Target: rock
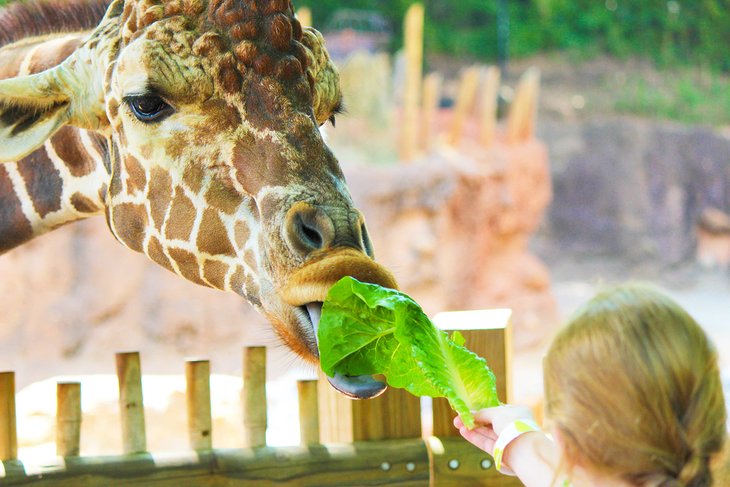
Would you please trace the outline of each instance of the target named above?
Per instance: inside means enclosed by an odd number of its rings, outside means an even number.
[[[555,197],[549,211],[544,232],[559,246],[570,251],[580,251],[593,255],[618,255],[637,262],[652,260],[666,264],[678,263],[693,258],[696,244],[695,225],[702,211],[709,206],[730,212],[730,166],[727,162],[727,155],[730,151],[730,137],[714,129],[623,117],[577,123],[541,121],[537,132],[549,147]]]

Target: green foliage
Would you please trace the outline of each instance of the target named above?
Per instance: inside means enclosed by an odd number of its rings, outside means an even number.
[[[730,71],[730,57],[727,53],[730,42],[730,0],[504,0],[509,10],[509,55],[519,57],[556,49],[585,50],[589,52],[602,52],[622,57],[631,55],[650,56],[661,65],[699,63],[715,70]],[[497,55],[497,12],[499,0],[423,0],[426,10],[426,49],[430,52],[494,61]],[[414,0],[294,0],[296,8],[306,6],[312,10],[316,27],[324,29],[334,13],[341,8],[365,9],[378,11],[391,21],[395,35],[393,47],[401,46],[402,22],[405,11]],[[0,0],[0,6],[9,1]]]
[[[650,56],[661,64],[688,63],[702,63],[715,69],[730,70],[730,56],[726,53],[730,41],[730,2],[726,0],[513,0],[505,0],[509,11],[509,48],[511,56],[524,56],[552,49],[579,49],[594,52],[600,51],[622,57],[630,55]],[[423,0],[426,7],[426,47],[429,51],[494,61],[497,54],[497,8],[499,0]],[[412,0],[295,0],[298,7],[307,6],[312,9],[316,26],[323,29],[336,9],[344,7],[378,10],[392,22],[396,35],[400,36],[403,14]]]
[[[421,396],[445,397],[470,428],[474,425],[471,411],[498,405],[495,377],[484,360],[465,348],[463,337],[459,334],[451,338],[433,325],[417,303],[403,293],[371,284],[362,283],[350,277],[345,277],[331,288],[323,305],[318,334],[321,365],[324,372],[331,377],[336,373],[352,376],[383,374],[390,386],[406,389],[413,394]]]
[[[636,74],[629,76],[621,90],[615,93],[615,107],[616,111],[649,117],[671,119],[687,123],[711,125],[727,125],[730,121],[730,78],[707,70],[675,69],[657,76],[644,76]]]

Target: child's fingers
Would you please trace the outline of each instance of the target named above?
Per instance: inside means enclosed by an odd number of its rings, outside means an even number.
[[[496,436],[492,430],[488,428],[480,427],[470,430],[466,426],[459,429],[460,434],[469,442],[477,447],[486,451],[491,454],[496,440]]]

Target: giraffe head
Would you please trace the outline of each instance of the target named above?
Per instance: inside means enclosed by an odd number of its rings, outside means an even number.
[[[196,283],[241,294],[268,318],[281,338],[293,351],[314,362],[318,357],[315,334],[306,306],[323,301],[330,286],[345,275],[395,288],[392,275],[375,262],[362,214],[354,207],[337,160],[324,142],[319,127],[334,116],[342,102],[337,73],[327,54],[320,34],[297,23],[289,0],[116,0],[88,40],[60,66],[36,75],[0,81],[0,143],[11,147],[1,155],[6,160],[18,159],[32,151],[64,124],[104,133],[109,145],[109,178],[105,196],[107,221],[113,233],[125,246],[148,255],[155,262]]]

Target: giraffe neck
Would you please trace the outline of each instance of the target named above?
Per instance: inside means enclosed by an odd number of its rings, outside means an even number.
[[[0,254],[64,224],[103,212],[109,169],[107,142],[99,134],[65,126],[40,148],[21,160],[0,165]],[[3,47],[0,51],[0,79],[36,73],[57,65],[72,53],[84,39],[84,34],[61,34],[26,40]]]

